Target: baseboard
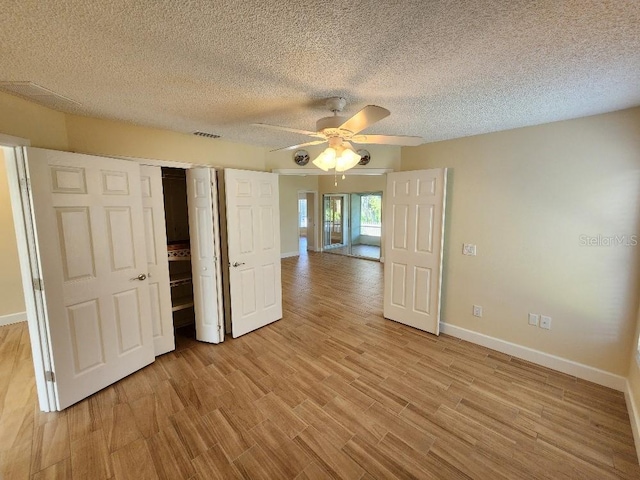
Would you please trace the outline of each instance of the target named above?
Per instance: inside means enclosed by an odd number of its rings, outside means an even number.
[[[627,380],[625,390],[625,399],[627,406],[629,417],[633,435],[636,451],[639,462],[640,462],[640,412],[636,409],[636,405],[635,400],[628,381]]]
[[[293,252],[281,253],[281,258],[287,258],[297,256],[299,256],[299,251],[295,251]]]
[[[624,377],[570,360],[489,336],[453,325],[441,322],[440,327],[441,332],[512,356],[532,362],[545,367],[623,392],[626,390],[627,379]]]
[[[2,316],[0,316],[0,326],[12,324],[22,322],[27,320],[26,312],[20,312],[16,313]]]

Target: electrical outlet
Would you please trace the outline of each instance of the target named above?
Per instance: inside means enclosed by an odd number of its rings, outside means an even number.
[[[528,321],[529,325],[536,326],[538,326],[539,319],[539,315],[538,314],[530,313],[528,315]]]
[[[549,330],[551,329],[551,324],[552,318],[549,316],[541,315],[540,320],[540,328],[546,329]]]
[[[474,256],[476,255],[476,245],[474,244],[463,244],[463,255],[467,255]]]
[[[473,306],[473,315],[477,317],[482,317],[483,311],[482,306],[474,305]]]

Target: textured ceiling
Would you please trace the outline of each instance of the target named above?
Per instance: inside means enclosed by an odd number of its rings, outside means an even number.
[[[202,130],[221,134],[226,140],[277,147],[307,141],[308,137],[265,130],[250,124],[260,122],[313,130],[317,119],[328,114],[321,99],[337,95],[347,97],[347,116],[372,103],[390,109],[393,114],[369,129],[367,133],[418,135],[428,142],[601,113],[640,105],[640,0],[538,0],[419,1],[241,0],[124,1],[22,0],[3,2],[0,20],[0,80],[31,81],[82,104],[67,111],[186,132]]]

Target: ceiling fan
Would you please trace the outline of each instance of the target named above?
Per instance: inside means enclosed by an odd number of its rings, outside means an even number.
[[[342,97],[330,97],[325,103],[334,116],[323,117],[316,122],[316,132],[260,123],[254,125],[266,128],[309,135],[320,139],[274,150],[275,151],[292,150],[304,147],[328,143],[329,147],[322,152],[313,162],[318,168],[327,171],[334,168],[336,172],[343,172],[357,165],[361,158],[356,152],[351,143],[362,144],[374,144],[408,146],[416,146],[422,144],[422,138],[414,136],[399,136],[358,134],[363,130],[390,115],[390,110],[374,105],[367,105],[357,113],[349,118],[337,115],[345,108],[346,100]]]

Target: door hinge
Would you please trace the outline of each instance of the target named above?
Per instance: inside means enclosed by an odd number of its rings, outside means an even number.
[[[45,380],[49,382],[55,382],[55,373],[52,371],[45,371]]]
[[[29,191],[31,190],[31,184],[29,179],[27,178],[20,178],[20,183],[23,188]]]
[[[43,280],[40,278],[33,278],[33,286],[34,290],[43,291]]]

